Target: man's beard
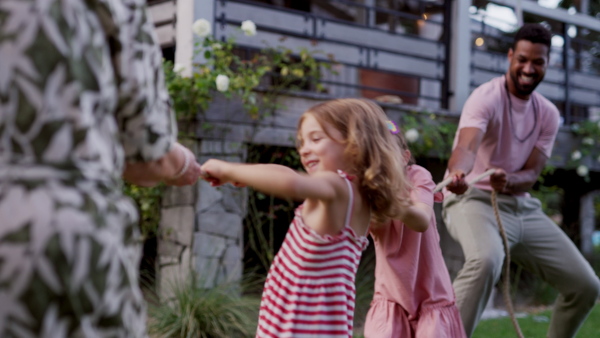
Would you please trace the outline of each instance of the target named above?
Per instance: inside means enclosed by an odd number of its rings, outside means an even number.
[[[530,95],[541,82],[543,79],[543,77],[534,79],[534,82],[530,85],[522,86],[519,81],[519,77],[516,72],[511,72],[510,75],[512,81],[515,89],[517,93],[515,94],[522,96],[526,96]]]

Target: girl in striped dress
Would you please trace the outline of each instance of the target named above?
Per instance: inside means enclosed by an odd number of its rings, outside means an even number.
[[[352,337],[355,296],[355,276],[362,252],[368,243],[366,238],[371,220],[383,224],[387,220],[400,217],[409,202],[403,159],[396,154],[401,150],[386,125],[387,119],[381,108],[371,101],[360,99],[340,99],[326,102],[313,107],[301,116],[297,130],[298,150],[307,175],[283,166],[270,164],[239,164],[210,159],[202,167],[206,178],[213,185],[228,183],[240,186],[251,186],[264,193],[305,201],[297,210],[283,244],[272,263],[263,291],[256,337]]]

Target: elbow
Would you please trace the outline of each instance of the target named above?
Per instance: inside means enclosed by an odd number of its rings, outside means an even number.
[[[429,227],[429,222],[419,222],[413,230],[417,232],[422,232],[420,233],[427,231]]]
[[[417,232],[426,232],[429,228],[430,224],[435,224],[435,216],[432,209],[423,205],[418,205],[417,208],[413,209],[412,219],[410,223],[413,230]]]
[[[415,217],[411,218],[406,218],[403,220],[401,220],[407,227],[416,232],[426,232],[429,227],[429,222],[428,222],[423,219]]]

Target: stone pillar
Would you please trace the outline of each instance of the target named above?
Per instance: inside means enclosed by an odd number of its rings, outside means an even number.
[[[186,282],[190,275],[194,260],[193,253],[193,234],[196,222],[195,215],[195,207],[197,203],[197,184],[190,186],[179,187],[169,186],[165,187],[162,198],[161,215],[157,237],[157,262],[156,289],[160,299],[167,299],[172,297],[173,288],[181,285]],[[196,155],[198,147],[196,140],[187,138],[178,140]],[[186,125],[180,125],[178,129],[183,130]]]
[[[189,276],[193,260],[192,251],[194,223],[195,224],[194,206],[196,202],[196,186],[187,186],[185,187],[166,187],[162,203],[161,218],[159,226],[158,253],[157,290],[161,299],[169,299],[172,295],[173,287],[177,286],[186,281]]]
[[[247,188],[237,188],[228,184],[220,187],[211,187],[209,183],[202,181],[198,185],[198,200],[196,206],[196,228],[193,235],[194,241],[193,253],[195,262],[194,267],[201,285],[209,288],[225,282],[236,282],[241,279],[243,270],[243,220],[247,211],[247,201],[248,197]],[[237,142],[208,140],[202,140],[200,149],[199,160],[202,163],[210,158],[216,158],[236,162],[245,162],[247,154],[246,146]]]

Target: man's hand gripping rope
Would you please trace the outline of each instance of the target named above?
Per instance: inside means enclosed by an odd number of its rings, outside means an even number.
[[[521,330],[515,315],[513,304],[510,295],[510,251],[507,236],[501,220],[497,203],[497,191],[492,189],[491,202],[502,239],[505,253],[503,289],[503,296],[513,325],[519,338],[523,338],[524,336]],[[496,169],[488,169],[487,171],[479,175],[469,182],[468,185],[470,186],[478,182],[484,178],[490,176],[496,172]],[[455,178],[450,176],[438,184],[434,190],[434,193],[440,191],[449,184],[453,182]]]

